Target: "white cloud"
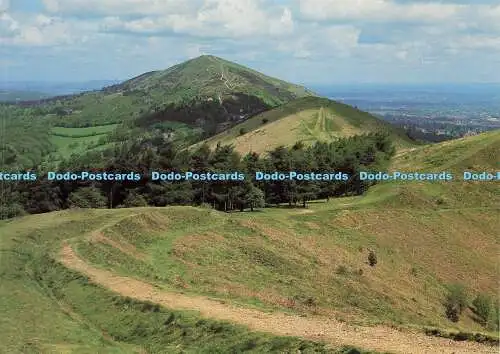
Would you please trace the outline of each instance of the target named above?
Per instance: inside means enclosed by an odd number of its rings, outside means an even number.
[[[20,19],[15,19],[10,15],[5,13],[0,16],[0,43],[4,45],[25,46],[51,46],[65,44],[70,44],[84,41],[88,36],[89,24],[84,22],[69,22],[57,17],[51,17],[41,14],[28,17],[23,17]]]
[[[278,21],[270,20],[270,34],[273,35],[290,34],[294,32],[294,22],[292,13],[289,8],[284,8],[281,17]]]
[[[11,38],[15,36],[19,32],[20,28],[19,23],[12,17],[8,14],[7,13],[3,13],[1,14],[0,15],[0,43],[2,40],[2,38]]]
[[[200,1],[170,0],[43,0],[46,10],[52,13],[65,14],[86,14],[108,16],[139,15],[151,15],[166,14],[170,12],[184,12],[200,3]]]
[[[465,36],[459,37],[449,44],[448,45],[449,48],[458,52],[462,50],[474,50],[472,51],[480,50],[484,50],[491,51],[500,52],[500,36],[477,35],[475,36],[467,35]]]
[[[10,1],[8,0],[0,0],[0,13],[8,11],[10,7]]]
[[[316,70],[352,70],[352,75],[377,75],[397,68],[435,70],[447,65],[454,65],[457,74],[473,76],[473,72],[467,73],[471,60],[484,70],[499,54],[500,32],[500,5],[460,1],[424,0],[420,1],[384,0],[104,0],[42,0],[46,10],[44,14],[0,12],[0,55],[5,60],[14,58],[16,50],[40,56],[40,62],[53,53],[53,60],[68,60],[74,63],[74,74],[81,63],[93,63],[91,73],[97,75],[100,69],[105,77],[110,72],[132,72],[137,75],[142,70],[165,68],[174,63],[206,53],[215,54],[255,66],[267,65],[272,75],[273,67],[294,67],[295,63],[305,66],[312,64],[311,72],[297,74],[306,77]],[[0,9],[8,7],[8,1],[0,0]],[[104,69],[108,62],[114,63]]]
[[[388,0],[299,0],[299,5],[302,15],[313,20],[352,20],[356,21],[360,20],[367,21],[410,21],[429,22],[440,21],[455,17],[464,6],[455,4],[447,4],[435,2],[401,4]]]
[[[292,33],[294,28],[292,13],[289,8],[266,8],[261,0],[205,0],[204,5],[190,13],[177,12],[152,16],[145,16],[138,19],[126,21],[118,16],[105,18],[103,29],[114,31],[122,31],[146,34],[173,33],[184,34],[201,37],[221,37],[232,38],[256,36],[279,36]]]

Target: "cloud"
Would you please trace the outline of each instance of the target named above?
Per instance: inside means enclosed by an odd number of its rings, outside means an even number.
[[[79,15],[83,14],[91,16],[113,16],[136,15],[150,15],[167,14],[170,12],[186,12],[194,6],[198,6],[202,1],[168,0],[43,0],[43,4],[49,13],[64,15]]]
[[[10,7],[10,1],[8,0],[0,0],[0,13],[8,11]]]
[[[382,82],[392,69],[399,74],[418,69],[422,80],[427,72],[432,80],[446,66],[462,77],[474,77],[480,67],[483,74],[500,53],[500,5],[498,1],[426,0],[36,0],[44,3],[43,14],[33,10],[25,13],[8,11],[0,12],[0,58],[14,62],[23,56],[39,58],[32,67],[53,65],[46,60],[52,55],[54,69],[73,66],[72,75],[83,75],[84,67],[91,75],[106,76],[111,73],[125,77],[152,69],[160,69],[204,53],[217,55],[259,68],[268,69],[268,73],[296,79],[311,77],[323,79],[320,69],[327,72],[331,70],[342,77],[379,76]],[[287,72],[310,65],[306,71]],[[7,9],[7,0],[0,0],[0,5]],[[499,77],[491,67],[491,77]]]
[[[8,14],[7,13],[4,13],[0,14],[0,38],[10,38],[14,36],[19,33],[20,27],[18,22]]]
[[[463,5],[455,4],[448,4],[436,2],[414,3],[409,3],[403,4],[388,0],[299,0],[299,8],[301,13],[306,19],[317,20],[337,20],[358,21],[379,22],[383,21],[402,22],[408,21],[429,22],[441,21],[455,17],[463,7]]]
[[[23,46],[49,46],[80,43],[85,41],[87,36],[84,31],[89,30],[89,25],[84,22],[69,22],[57,17],[52,17],[41,14],[30,16],[25,16],[19,19],[15,18],[10,15],[6,13],[0,15],[0,43],[4,45]]]
[[[109,17],[104,20],[103,30],[113,32],[124,32],[155,35],[164,34],[181,34],[209,38],[231,38],[257,36],[280,36],[290,34],[294,31],[294,23],[292,13],[289,8],[264,8],[261,0],[206,0],[201,6],[190,13],[176,12],[161,15],[149,16],[144,16],[131,20],[123,19],[118,16]]]

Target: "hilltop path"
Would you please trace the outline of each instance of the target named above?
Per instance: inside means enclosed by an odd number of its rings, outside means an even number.
[[[286,336],[294,336],[328,343],[335,346],[350,345],[373,350],[396,353],[496,353],[495,348],[471,342],[458,342],[442,338],[432,337],[416,332],[400,331],[386,326],[368,327],[358,327],[346,324],[330,318],[304,317],[282,313],[268,313],[258,310],[239,307],[200,296],[190,296],[158,289],[146,282],[132,278],[118,275],[106,270],[96,268],[79,258],[69,244],[65,243],[60,254],[60,260],[67,267],[82,273],[89,277],[93,282],[122,295],[140,300],[153,302],[171,309],[199,311],[201,316],[218,320],[228,321],[249,327],[252,330],[271,333],[275,335]]]

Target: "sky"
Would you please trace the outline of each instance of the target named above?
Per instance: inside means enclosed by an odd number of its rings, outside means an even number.
[[[345,83],[445,83],[500,82],[500,1],[473,0],[175,0],[0,0],[0,81],[61,81],[118,80],[127,79],[148,71],[165,69],[175,64],[203,54],[211,54],[246,65],[270,75],[298,83],[322,85]]]

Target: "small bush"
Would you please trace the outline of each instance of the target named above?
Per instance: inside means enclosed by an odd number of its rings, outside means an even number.
[[[476,298],[473,300],[472,304],[474,308],[474,311],[479,318],[481,323],[484,325],[486,325],[490,317],[491,309],[492,302],[489,296],[484,294],[478,294]]]
[[[368,261],[369,265],[373,267],[376,266],[377,262],[378,262],[377,257],[374,251],[370,250],[369,253],[368,257]]]
[[[262,119],[262,124],[264,124],[268,123],[268,119],[267,118],[263,118],[265,119]]]
[[[447,295],[444,303],[446,316],[450,321],[454,322],[458,322],[459,318],[463,311],[467,306],[467,295],[465,289],[462,285],[458,284],[454,284],[449,287],[449,291]]]
[[[341,275],[346,275],[348,272],[348,270],[346,266],[342,265],[341,265],[336,268],[336,274]]]
[[[243,135],[246,134],[247,130],[246,132],[246,129],[242,128],[240,128],[239,133],[239,135]]]

